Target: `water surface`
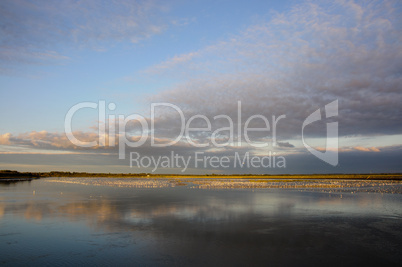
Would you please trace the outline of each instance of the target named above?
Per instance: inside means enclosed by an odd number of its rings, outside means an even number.
[[[358,182],[340,187],[328,186],[328,181],[314,181],[314,186],[306,182],[295,183],[294,188],[283,188],[279,185],[259,182],[252,186],[245,184],[236,188],[226,188],[230,181],[214,181],[165,179],[69,178],[50,178],[10,184],[0,184],[0,264],[12,266],[21,265],[75,265],[79,264],[168,266],[175,265],[232,265],[236,266],[253,265],[265,265],[309,266],[313,264],[346,266],[366,264],[396,265],[402,261],[402,203],[401,184],[397,182],[373,182],[365,184]],[[331,185],[340,183],[334,180]]]

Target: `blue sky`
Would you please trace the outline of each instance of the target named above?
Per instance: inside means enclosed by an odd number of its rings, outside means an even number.
[[[64,119],[69,109],[77,103],[88,101],[96,103],[101,100],[116,103],[116,110],[107,112],[112,115],[137,113],[149,119],[151,102],[170,102],[186,111],[186,116],[201,114],[211,118],[219,114],[233,115],[237,101],[241,101],[245,118],[258,113],[268,118],[283,114],[287,116],[278,133],[282,146],[272,150],[290,159],[286,170],[254,169],[240,171],[261,173],[280,172],[288,173],[335,172],[402,171],[400,161],[396,155],[401,155],[402,115],[400,104],[402,97],[402,41],[401,4],[397,1],[241,1],[6,1],[0,2],[0,169],[37,170],[70,170],[128,172],[142,172],[150,170],[128,168],[128,161],[118,160],[115,149],[109,147],[88,149],[82,149],[68,143],[64,133]],[[301,124],[310,113],[336,99],[339,104],[339,154],[340,164],[334,167],[311,157],[301,141]],[[73,130],[78,131],[85,140],[96,139],[97,111],[87,109],[79,112],[74,118]],[[177,129],[177,118],[170,114],[163,114],[155,133],[161,138],[173,139],[172,133]],[[309,129],[307,135],[312,146],[320,150],[325,146],[325,122]],[[183,155],[191,155],[197,150],[181,143],[162,151],[146,145],[140,149],[147,156],[156,156],[170,151],[182,151]],[[230,156],[235,152],[266,153],[255,149],[232,146],[217,152],[211,147],[205,153]],[[193,169],[189,172],[238,172],[239,170]],[[371,171],[349,160],[360,162],[366,157],[370,159]],[[255,135],[253,139],[262,142],[267,137]],[[201,143],[208,133],[204,133],[196,140]],[[306,162],[305,166],[297,164],[291,162]],[[159,172],[178,172],[171,169]]]
[[[33,46],[31,51],[30,44],[22,35],[36,27],[23,20],[9,21],[4,17],[2,23],[7,30],[8,23],[15,27],[15,32],[9,33],[14,39],[12,45],[18,46],[12,52],[17,55],[8,56],[4,50],[4,57],[9,59],[2,63],[3,74],[1,78],[2,93],[6,94],[1,103],[2,113],[9,113],[6,117],[7,127],[0,130],[15,133],[31,130],[39,131],[44,129],[63,130],[62,117],[71,105],[84,100],[108,99],[119,102],[119,106],[128,105],[128,112],[134,112],[137,96],[156,92],[179,80],[163,78],[159,83],[148,77],[141,77],[141,71],[177,55],[194,51],[228,38],[275,10],[280,10],[286,6],[287,2],[269,1],[256,1],[247,3],[232,1],[181,1],[166,3],[152,2],[153,7],[146,16],[154,18],[156,22],[150,21],[143,27],[154,26],[160,28],[157,33],[148,33],[149,37],[135,36],[141,40],[133,42],[128,29],[124,29],[125,25],[121,25],[121,32],[113,39],[113,28],[104,31],[110,35],[98,39],[82,36],[77,40],[67,32],[80,14],[70,17],[71,14],[58,14],[53,17],[51,12],[57,8],[57,4],[44,1],[32,1],[33,8],[29,8],[26,2],[6,1],[3,5],[4,12],[11,10],[21,17],[26,13],[31,13],[30,18],[41,26],[33,30],[38,34],[29,33]],[[107,14],[113,3],[106,1],[93,1],[93,5],[99,6],[98,11],[94,12],[98,20],[111,15],[111,19],[119,14]],[[68,36],[54,36],[53,32],[48,32],[44,24],[48,20],[38,16],[42,13],[50,20],[61,24],[50,31],[66,31]],[[18,119],[28,112],[32,114],[23,126]],[[109,27],[106,21],[96,21],[95,28]],[[91,15],[90,4],[82,12],[84,17]],[[17,114],[8,112],[18,103]],[[42,57],[36,57],[34,53],[48,53]],[[65,23],[59,22],[57,18],[66,19]],[[19,54],[21,49],[28,55]],[[126,20],[137,20],[127,16]],[[70,1],[63,1],[68,6]],[[53,7],[46,10],[46,5]],[[13,98],[17,102],[9,102]],[[43,121],[43,115],[48,118]],[[130,101],[123,101],[129,97]],[[73,7],[69,12],[74,12]],[[52,113],[47,113],[50,108]],[[34,115],[30,111],[35,110]],[[7,39],[6,33],[3,38]]]

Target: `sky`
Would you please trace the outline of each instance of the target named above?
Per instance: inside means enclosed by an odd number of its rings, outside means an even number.
[[[3,0],[0,4],[0,169],[24,171],[56,171],[190,173],[248,173],[265,174],[402,172],[402,4],[398,1],[215,1],[143,1]]]

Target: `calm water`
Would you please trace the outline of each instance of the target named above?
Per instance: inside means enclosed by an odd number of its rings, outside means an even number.
[[[204,189],[202,183],[182,182],[167,180],[112,179],[104,178],[54,179],[50,178],[12,184],[0,184],[0,264],[12,266],[21,265],[139,265],[144,266],[201,265],[226,266],[265,265],[307,266],[314,265],[347,266],[367,264],[396,265],[402,261],[402,196],[400,183],[385,185],[380,183],[372,185],[368,189],[364,186],[322,190],[318,187],[300,189],[272,188]]]

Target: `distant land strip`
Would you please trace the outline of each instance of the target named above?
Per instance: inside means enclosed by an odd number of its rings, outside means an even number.
[[[206,174],[202,175],[190,174],[163,174],[141,173],[100,173],[78,172],[63,172],[59,171],[43,172],[21,172],[10,170],[0,170],[0,181],[8,181],[29,180],[50,177],[94,177],[127,178],[193,178],[236,179],[285,179],[345,179],[368,180],[402,180],[402,173],[393,173],[347,174],[260,174]]]

